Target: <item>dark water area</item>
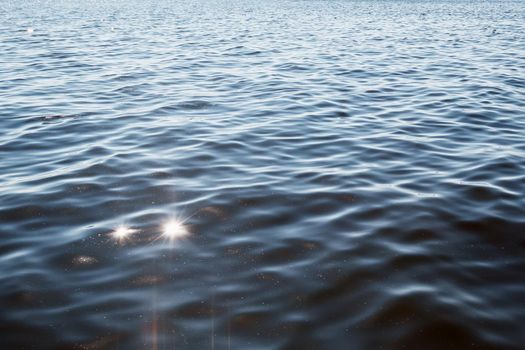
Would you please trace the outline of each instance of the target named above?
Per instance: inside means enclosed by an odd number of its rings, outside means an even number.
[[[0,15],[0,349],[524,349],[525,340],[525,2],[521,1],[154,1],[1,1]]]

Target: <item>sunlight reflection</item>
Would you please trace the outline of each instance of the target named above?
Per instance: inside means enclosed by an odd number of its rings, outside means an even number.
[[[162,224],[156,234],[155,238],[148,240],[151,241],[155,241],[161,239],[168,243],[172,244],[182,239],[190,234],[189,228],[185,223],[190,217],[183,219],[175,217],[170,218]],[[123,224],[117,227],[109,233],[111,239],[120,244],[132,239],[131,236],[137,232],[142,232],[142,230],[135,229]],[[144,237],[143,236],[142,239],[137,241],[144,241]]]
[[[181,221],[175,219],[171,219],[165,223],[162,228],[162,236],[171,242],[172,242],[185,236],[189,234],[186,228]]]
[[[120,243],[127,239],[132,234],[137,230],[132,229],[125,225],[119,225],[112,233],[112,237]]]

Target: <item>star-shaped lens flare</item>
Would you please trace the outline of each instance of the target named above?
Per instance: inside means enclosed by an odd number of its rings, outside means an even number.
[[[165,223],[162,228],[162,236],[171,242],[172,242],[185,236],[188,235],[188,231],[181,221],[175,219],[171,219]]]
[[[113,238],[114,239],[120,243],[124,241],[129,238],[129,236],[135,232],[137,231],[133,229],[132,229],[125,225],[119,225],[111,234]]]

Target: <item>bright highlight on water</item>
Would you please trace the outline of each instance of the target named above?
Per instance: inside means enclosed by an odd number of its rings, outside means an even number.
[[[125,225],[119,225],[112,233],[113,238],[120,243],[121,243],[129,238],[136,230],[132,229]]]
[[[188,235],[188,231],[182,223],[175,219],[171,219],[163,225],[162,230],[162,236],[172,242],[177,239],[184,237]]]
[[[168,220],[161,226],[160,231],[158,238],[161,238],[165,240],[170,243],[174,243],[176,241],[189,235],[189,231],[183,221],[173,218]],[[132,236],[133,235],[139,232],[139,230],[131,228],[126,225],[120,225],[111,232],[112,239],[119,243],[123,243],[131,240]]]

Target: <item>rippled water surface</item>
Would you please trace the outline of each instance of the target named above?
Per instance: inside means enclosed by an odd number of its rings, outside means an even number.
[[[0,7],[0,338],[4,349],[524,349],[525,335],[525,3],[521,1],[171,1],[48,1],[1,1]]]

